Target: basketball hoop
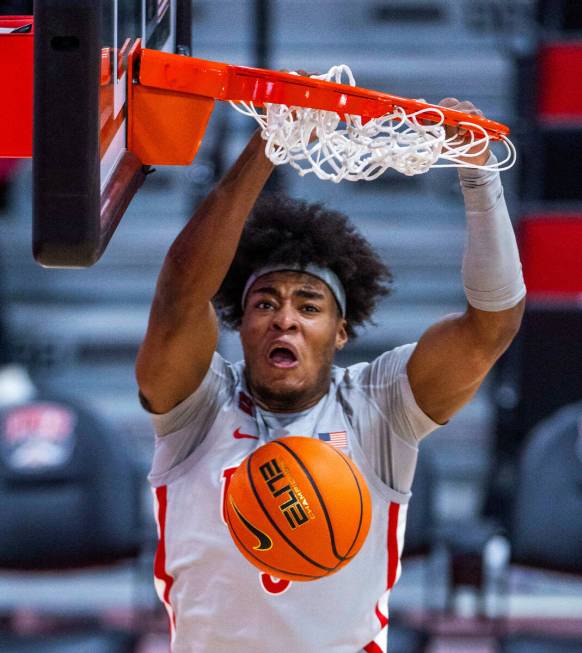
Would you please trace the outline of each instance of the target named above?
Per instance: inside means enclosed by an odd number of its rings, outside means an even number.
[[[485,119],[424,102],[390,96],[392,100],[391,110],[377,118],[347,113],[343,114],[310,107],[263,102],[264,113],[259,113],[253,102],[231,101],[231,105],[238,111],[255,119],[261,128],[261,134],[266,143],[266,155],[276,165],[289,164],[302,176],[312,172],[322,179],[338,183],[342,181],[375,180],[390,167],[406,175],[422,174],[433,168],[460,167],[502,171],[513,167],[516,157],[515,148],[507,136],[507,128],[497,132],[490,127],[497,124]],[[326,74],[308,78],[342,85],[356,86],[353,74],[347,64],[331,67]],[[488,150],[491,140],[499,140],[505,146],[505,156],[494,165],[481,165],[465,161],[478,157]],[[451,114],[455,114],[454,125],[467,131],[466,137],[453,136],[447,137],[444,125],[451,122]]]
[[[288,163],[302,175],[312,172],[321,178],[338,182],[376,179],[390,167],[406,175],[417,175],[437,167],[460,167],[499,170],[506,170],[515,163],[516,151],[508,137],[509,127],[482,116],[356,86],[353,74],[347,65],[334,66],[325,75],[306,77],[297,74],[228,64],[136,48],[131,57],[135,58],[138,82],[132,84],[129,91],[129,128],[128,146],[145,165],[188,165],[196,153],[216,100],[229,101],[239,111],[257,120],[266,143],[266,155],[277,165]],[[485,153],[492,141],[501,141],[506,153],[493,166],[471,163]],[[448,136],[446,126],[465,131],[462,136]],[[156,131],[149,127],[156,123]]]

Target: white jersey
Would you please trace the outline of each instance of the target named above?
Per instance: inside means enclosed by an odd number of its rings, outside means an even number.
[[[152,415],[157,434],[153,465],[149,478],[155,496],[159,541],[155,562],[155,585],[170,617],[172,653],[272,653],[287,652],[380,653],[386,651],[389,593],[400,575],[400,557],[403,545],[407,507],[416,460],[418,440],[438,426],[421,411],[413,398],[405,367],[415,345],[406,345],[386,353],[370,364],[364,363],[343,369],[334,367],[329,391],[316,406],[297,414],[268,413],[254,405],[245,384],[243,362],[232,366],[216,353],[201,387],[166,415]],[[257,571],[238,551],[225,524],[223,501],[230,477],[242,460],[263,442],[290,434],[319,438],[338,446],[355,461],[367,482],[373,502],[370,532],[360,552],[348,565],[332,575],[312,582],[287,582]]]

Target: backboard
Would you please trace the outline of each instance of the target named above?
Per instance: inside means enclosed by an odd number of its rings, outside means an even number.
[[[127,150],[127,53],[138,37],[144,47],[170,52],[190,53],[190,0],[35,0],[33,170],[34,187],[33,251],[37,262],[48,267],[87,267],[99,259],[130,201],[143,182],[147,171],[135,155]]]

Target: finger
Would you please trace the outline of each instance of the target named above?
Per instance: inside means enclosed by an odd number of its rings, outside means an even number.
[[[472,102],[468,101],[461,101],[454,105],[447,107],[465,113],[472,115],[476,115],[484,117],[483,112],[475,106]]]
[[[460,102],[456,109],[463,112],[471,114],[477,114],[479,111],[472,102],[468,101],[462,101],[464,102]]]
[[[307,77],[311,76],[306,72],[302,70],[279,69],[279,72],[281,72],[293,75],[297,75]]]
[[[302,69],[295,71],[298,75],[305,77],[319,76],[319,73],[313,72],[308,72]]]
[[[439,105],[444,107],[447,108],[452,108],[457,105],[459,104],[459,100],[456,98],[443,98],[439,103]]]

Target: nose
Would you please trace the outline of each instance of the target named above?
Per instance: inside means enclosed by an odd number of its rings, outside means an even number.
[[[297,318],[295,309],[291,306],[287,304],[283,304],[273,315],[272,328],[278,331],[292,331],[297,330],[298,326]]]

